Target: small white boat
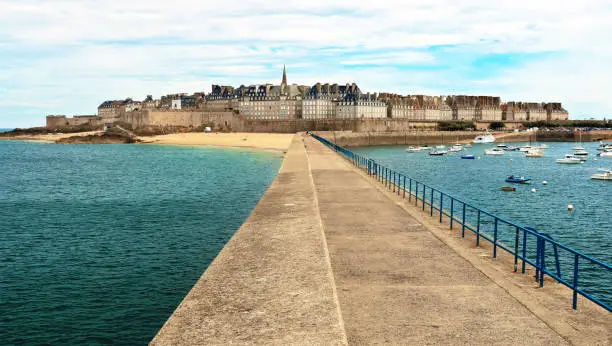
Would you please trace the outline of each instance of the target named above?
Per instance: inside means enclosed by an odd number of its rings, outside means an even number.
[[[591,176],[591,179],[606,180],[612,180],[612,170],[606,169],[598,169],[604,173],[596,173]]]
[[[449,153],[450,152],[458,152],[463,150],[463,147],[460,145],[454,145],[448,148]]]
[[[446,149],[446,146],[444,145],[440,145],[436,146],[436,149]]]
[[[601,151],[612,150],[612,144],[611,144],[600,142],[599,146],[597,148],[598,151]]]
[[[605,158],[612,158],[612,150],[606,150],[608,151],[601,152],[599,155],[600,157]]]
[[[588,157],[588,152],[587,152],[583,150],[579,150],[581,151],[576,151],[573,155],[579,158],[583,161],[586,161]]]
[[[418,147],[412,146],[409,147],[404,150],[407,152],[419,152],[422,150]]]
[[[505,153],[505,151],[499,148],[493,148],[489,149],[486,149],[485,152],[486,155],[504,155]]]
[[[556,160],[556,163],[565,164],[578,164],[582,162],[582,160],[578,157],[575,156],[571,154],[566,154],[564,158]]]
[[[551,148],[546,144],[541,144],[538,146],[534,148],[538,149],[546,149]]]
[[[429,155],[432,156],[441,156],[447,153],[447,151],[441,150],[433,150],[429,152]]]
[[[530,150],[525,153],[525,157],[531,157],[538,158],[543,157],[544,153],[542,150],[538,149],[534,149]]]
[[[520,146],[519,151],[524,152],[528,152],[530,150],[535,149],[530,145],[526,145],[521,147]]]
[[[473,141],[473,143],[490,143],[495,142],[496,138],[491,134],[487,134],[485,135],[480,135],[476,137]]]
[[[571,148],[573,150],[585,150],[585,148],[580,145],[576,145]]]
[[[509,147],[505,144],[498,144],[497,146],[498,148],[502,148],[503,149]]]

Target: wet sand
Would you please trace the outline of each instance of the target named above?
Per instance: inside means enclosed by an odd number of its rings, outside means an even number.
[[[139,137],[143,144],[181,145],[192,146],[212,146],[261,149],[268,150],[283,151],[287,150],[295,134],[246,133],[178,133],[173,134],[145,137]]]

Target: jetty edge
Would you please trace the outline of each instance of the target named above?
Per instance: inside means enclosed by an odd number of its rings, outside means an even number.
[[[305,149],[302,138],[296,135],[293,139],[277,176],[251,214],[210,265],[151,342],[151,345],[216,345],[237,343],[246,344],[309,344],[346,345],[347,341],[339,308],[334,282]]]

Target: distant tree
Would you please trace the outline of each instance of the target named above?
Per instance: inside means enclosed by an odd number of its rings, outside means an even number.
[[[502,122],[492,122],[489,127],[489,129],[493,130],[497,130],[505,128],[505,124]]]
[[[456,121],[458,122],[438,122],[437,126],[440,131],[455,131],[474,130],[476,127],[474,123],[472,122]]]

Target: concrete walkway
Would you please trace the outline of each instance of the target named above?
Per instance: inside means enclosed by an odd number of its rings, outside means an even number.
[[[460,345],[562,345],[568,343],[515,299],[423,227],[420,223],[381,192],[338,155],[311,138],[305,138],[322,220],[329,251],[343,319],[349,344]]]
[[[298,344],[325,345],[346,344],[346,338],[338,306],[325,239],[322,230],[304,145],[299,135],[294,137],[278,175],[250,216],[224,248],[182,302],[151,343],[153,345],[221,345],[238,344],[283,345]]]

